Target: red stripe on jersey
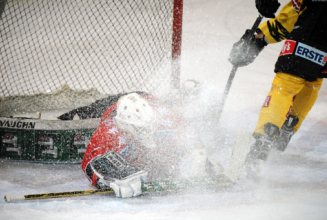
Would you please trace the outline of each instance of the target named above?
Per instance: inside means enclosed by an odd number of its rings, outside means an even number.
[[[301,8],[302,3],[298,0],[292,0],[292,4],[296,12],[299,13]]]
[[[95,173],[93,173],[92,180],[92,185],[96,186],[96,184],[98,177]]]

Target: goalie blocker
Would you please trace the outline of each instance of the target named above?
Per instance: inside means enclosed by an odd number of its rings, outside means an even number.
[[[141,182],[146,180],[147,172],[136,167],[128,163],[114,151],[110,151],[106,153],[93,159],[91,163],[89,164],[87,169],[89,173],[88,175],[92,174],[92,179],[95,179],[95,183],[97,187],[102,189],[107,188],[111,188],[114,190],[117,197],[123,197],[121,198],[137,196],[142,193],[141,186]]]

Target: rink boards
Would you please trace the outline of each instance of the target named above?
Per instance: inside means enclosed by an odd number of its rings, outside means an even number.
[[[83,158],[86,148],[93,133],[99,125],[100,121],[99,119],[93,119],[70,121],[65,121],[30,119],[26,120],[0,117],[0,158],[5,158],[11,160],[17,160],[47,162],[81,162]]]

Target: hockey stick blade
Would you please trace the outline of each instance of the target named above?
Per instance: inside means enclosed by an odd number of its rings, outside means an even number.
[[[224,173],[225,175],[232,183],[236,182],[239,178],[242,172],[246,157],[249,151],[251,139],[251,134],[248,132],[238,131],[237,136],[234,147],[233,148],[231,159],[229,163],[229,165],[227,169]]]

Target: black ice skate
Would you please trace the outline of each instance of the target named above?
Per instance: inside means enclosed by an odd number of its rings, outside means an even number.
[[[286,148],[291,138],[294,133],[294,127],[299,121],[298,117],[290,115],[289,115],[287,119],[280,130],[280,132],[278,136],[277,135],[273,143],[274,148],[275,148],[280,151],[285,151]]]
[[[264,127],[265,133],[265,135],[254,133],[253,136],[255,138],[255,142],[250,148],[245,164],[245,172],[246,176],[251,177],[253,177],[259,174],[262,168],[262,166],[267,160],[270,152],[273,146],[273,144],[275,136],[279,135],[279,129],[277,126],[270,123],[266,123]]]

